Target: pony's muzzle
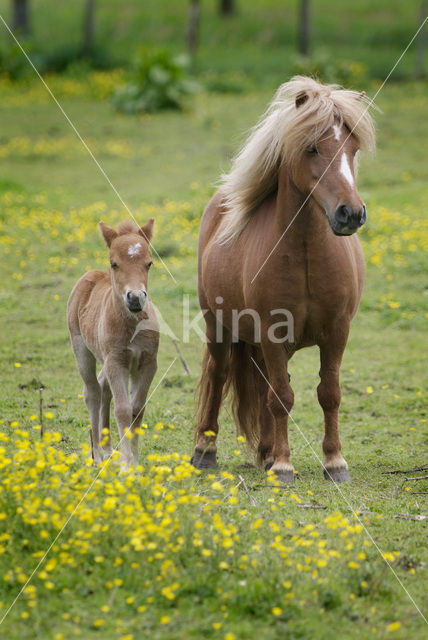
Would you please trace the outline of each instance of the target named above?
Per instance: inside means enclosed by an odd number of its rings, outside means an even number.
[[[141,311],[144,307],[147,299],[147,292],[144,290],[136,292],[137,291],[128,291],[126,294],[126,304],[128,309],[132,312],[137,312]]]
[[[348,205],[342,203],[336,210],[332,226],[333,232],[337,235],[351,235],[361,227],[366,221],[366,208],[364,204],[359,209],[354,209]]]

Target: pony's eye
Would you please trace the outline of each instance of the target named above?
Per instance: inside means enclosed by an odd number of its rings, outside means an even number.
[[[149,268],[150,270],[151,265],[152,267],[153,262],[151,261],[146,265],[148,270]]]
[[[319,153],[317,147],[314,145],[307,148],[307,153],[311,155],[318,155]]]
[[[118,268],[118,264],[115,262],[111,262],[110,264],[112,269],[116,269]]]

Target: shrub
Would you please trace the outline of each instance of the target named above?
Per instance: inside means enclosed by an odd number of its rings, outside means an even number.
[[[153,112],[165,109],[183,109],[187,98],[198,90],[198,84],[189,77],[187,70],[188,66],[188,59],[184,56],[174,56],[164,49],[152,49],[144,47],[138,53],[128,83],[117,88],[113,96],[113,103],[119,110],[126,113]]]
[[[12,42],[10,44],[1,46],[0,49],[0,72],[13,80],[33,75],[34,72],[21,50],[19,46],[16,43]],[[24,44],[25,50],[37,68],[43,65],[43,56],[34,52],[32,44],[27,41]]]

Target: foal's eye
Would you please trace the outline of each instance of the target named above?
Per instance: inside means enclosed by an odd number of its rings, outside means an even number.
[[[151,265],[152,267],[153,262],[151,261],[146,265],[148,270],[149,268],[150,270]]]
[[[319,153],[319,152],[316,146],[314,145],[311,146],[307,148],[307,153],[311,155],[318,155]]]
[[[111,262],[110,264],[112,269],[116,269],[118,268],[118,264],[115,262]]]

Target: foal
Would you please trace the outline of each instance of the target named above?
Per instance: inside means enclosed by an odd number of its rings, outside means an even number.
[[[105,242],[110,251],[110,271],[95,270],[88,272],[78,280],[68,300],[67,319],[71,341],[79,372],[84,382],[84,398],[90,415],[93,465],[98,465],[112,454],[110,435],[110,402],[113,394],[115,415],[119,431],[121,451],[123,458],[122,466],[125,470],[138,464],[138,429],[141,425],[148,391],[157,368],[157,355],[159,339],[159,327],[153,305],[147,293],[148,272],[152,263],[149,242],[153,235],[154,218],[140,228],[131,221],[125,221],[119,224],[117,231],[102,222],[98,224]],[[101,433],[106,430],[105,444],[101,447]],[[103,365],[97,379],[96,361]],[[128,395],[128,382],[130,378],[130,399]],[[132,435],[128,440],[128,429]]]

